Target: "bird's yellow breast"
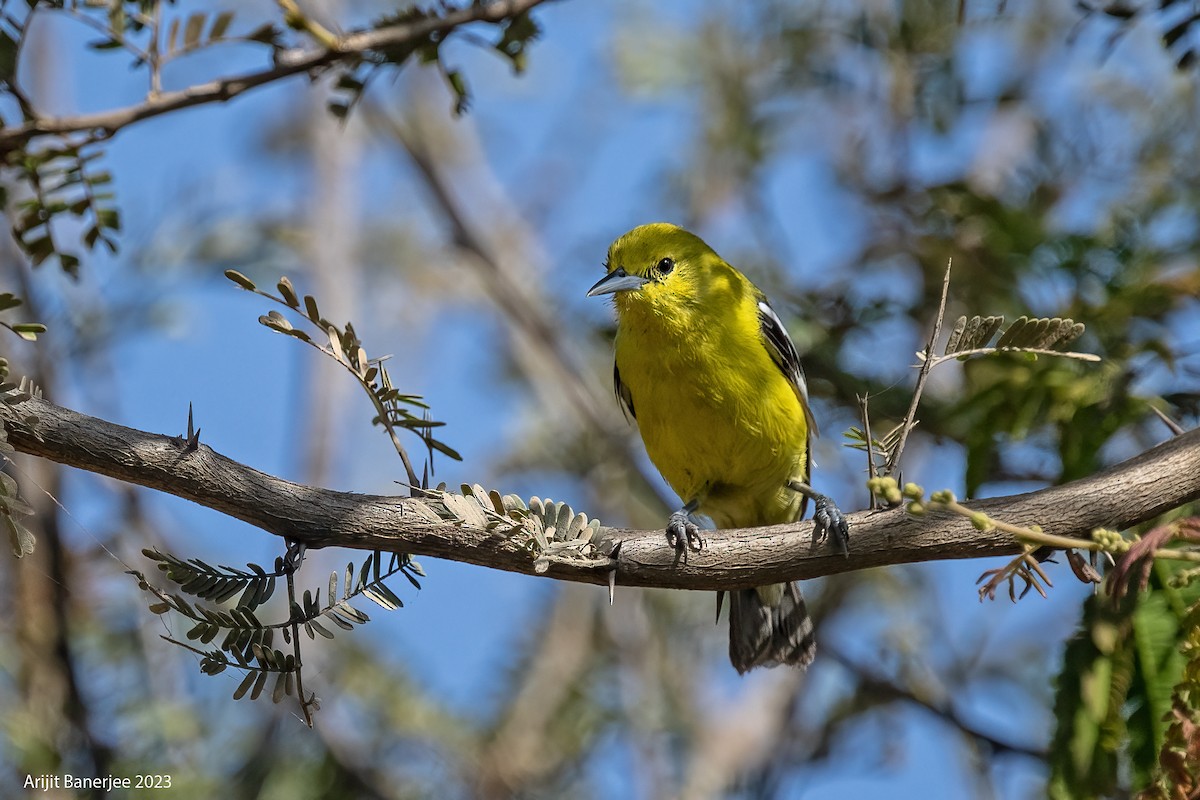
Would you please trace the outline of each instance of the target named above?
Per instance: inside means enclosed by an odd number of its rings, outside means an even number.
[[[799,516],[802,498],[784,486],[790,477],[806,481],[808,432],[801,399],[767,352],[760,334],[754,294],[732,289],[717,319],[706,319],[685,306],[640,304],[622,309],[618,301],[619,321],[615,352],[618,371],[631,396],[640,432],[651,460],[685,503],[699,499],[698,512],[711,517],[718,527],[745,527],[791,521]]]

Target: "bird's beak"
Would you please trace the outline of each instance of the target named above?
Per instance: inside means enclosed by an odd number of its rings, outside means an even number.
[[[624,268],[617,268],[598,281],[587,293],[586,297],[592,297],[626,291],[636,290],[650,281],[640,276],[627,274]]]

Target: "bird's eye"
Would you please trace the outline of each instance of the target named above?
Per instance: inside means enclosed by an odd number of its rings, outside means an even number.
[[[659,261],[655,268],[658,273],[663,276],[667,275],[673,270],[675,263],[672,258],[667,257]]]

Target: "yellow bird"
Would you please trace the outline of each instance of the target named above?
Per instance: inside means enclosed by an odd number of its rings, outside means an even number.
[[[590,289],[587,296],[613,294],[617,315],[614,376],[617,397],[636,420],[649,457],[685,505],[668,519],[667,539],[675,548],[703,548],[700,515],[720,528],[750,527],[795,521],[803,516],[807,497],[812,497],[818,536],[832,535],[833,546],[844,553],[848,540],[848,525],[833,501],[809,488],[811,460],[809,438],[817,433],[798,356],[786,330],[760,290],[695,235],[668,223],[640,225],[614,241],[609,248],[605,276]],[[729,659],[741,674],[760,665],[809,665],[815,653],[814,630],[796,582],[731,592]]]

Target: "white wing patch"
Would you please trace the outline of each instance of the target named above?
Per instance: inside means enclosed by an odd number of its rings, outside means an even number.
[[[812,436],[820,435],[810,409],[806,382],[798,353],[783,324],[766,299],[759,299],[757,305],[761,331],[763,335],[764,343],[771,357],[794,388],[800,401]]]

